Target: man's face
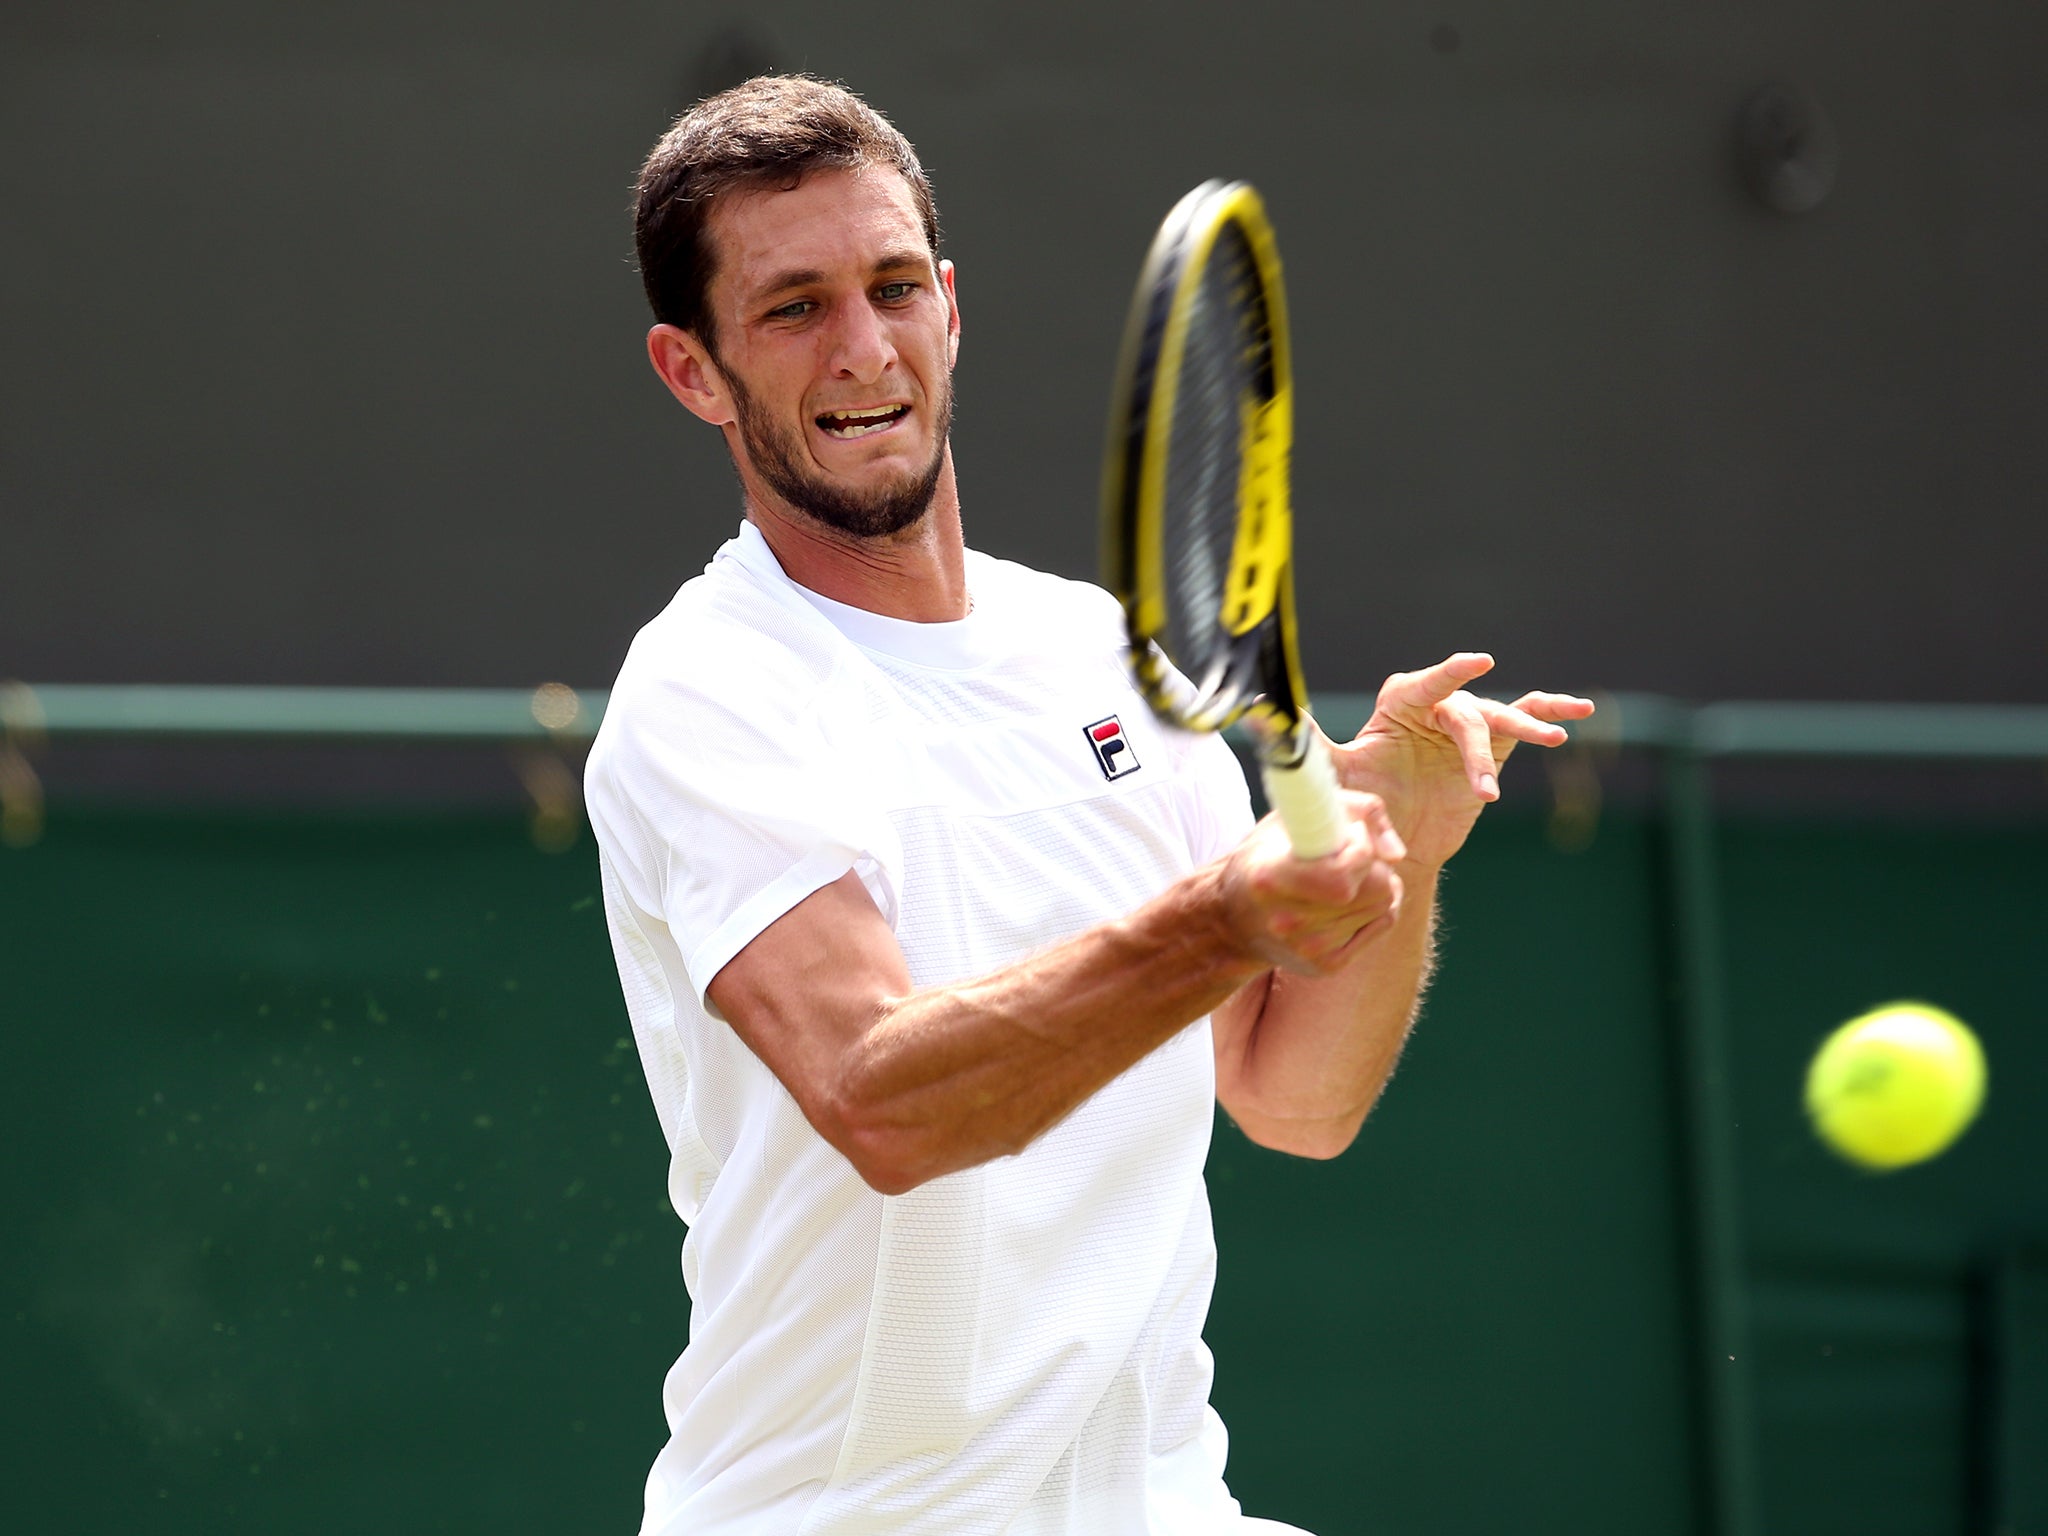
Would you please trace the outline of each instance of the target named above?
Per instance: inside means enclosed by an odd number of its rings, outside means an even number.
[[[793,189],[744,192],[713,213],[709,230],[719,259],[708,297],[715,333],[717,367],[732,395],[738,456],[775,494],[803,514],[847,534],[873,538],[899,532],[924,516],[945,462],[958,331],[950,264],[935,264],[905,179],[889,167],[812,173]]]

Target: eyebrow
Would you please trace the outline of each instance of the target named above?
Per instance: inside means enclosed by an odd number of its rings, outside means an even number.
[[[776,274],[756,290],[756,299],[763,299],[789,289],[813,285],[825,281],[826,275],[820,268],[788,269]],[[926,253],[908,250],[885,253],[876,260],[871,275],[901,271],[908,268],[930,270],[930,259]]]
[[[778,273],[756,289],[757,296],[764,298],[790,288],[812,285],[823,281],[824,273],[818,269],[793,269]]]

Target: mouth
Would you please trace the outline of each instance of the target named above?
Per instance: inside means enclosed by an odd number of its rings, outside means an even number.
[[[815,417],[816,426],[828,436],[842,440],[851,440],[886,430],[905,418],[911,412],[908,403],[883,406],[827,412]]]

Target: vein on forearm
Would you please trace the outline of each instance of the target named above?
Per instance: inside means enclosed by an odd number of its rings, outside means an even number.
[[[873,1026],[849,1043],[843,1069],[847,1085],[880,1124],[903,1133],[933,1132],[948,1145],[942,1160],[954,1166],[1021,1149],[1104,1084],[1234,992],[1260,967],[1226,940],[1204,871],[1122,920],[1102,925],[1025,961],[973,982],[908,994],[883,1004]]]

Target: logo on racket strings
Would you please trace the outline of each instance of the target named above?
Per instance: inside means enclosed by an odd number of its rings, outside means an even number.
[[[1085,727],[1084,732],[1105,779],[1114,780],[1135,771],[1140,767],[1119,719],[1113,715]]]

